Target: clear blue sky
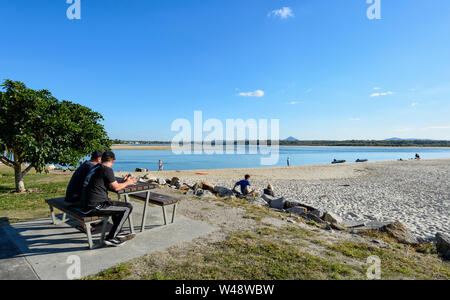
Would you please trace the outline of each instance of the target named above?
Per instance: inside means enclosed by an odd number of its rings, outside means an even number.
[[[450,0],[381,0],[382,20],[369,20],[366,15],[368,5],[365,0],[304,0],[288,1],[266,0],[155,0],[149,1],[81,0],[81,20],[69,20],[66,16],[66,0],[28,1],[0,0],[0,24],[2,29],[0,51],[0,79],[21,80],[34,89],[49,89],[57,98],[70,100],[90,107],[104,115],[106,128],[111,138],[165,140],[171,139],[175,133],[170,131],[172,120],[179,118],[192,119],[194,110],[202,110],[205,118],[280,118],[280,137],[294,136],[300,139],[381,139],[392,137],[450,139]],[[257,91],[265,92],[261,98],[240,95],[258,95]]]

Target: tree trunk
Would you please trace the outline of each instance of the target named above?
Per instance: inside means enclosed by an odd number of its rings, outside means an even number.
[[[20,164],[14,166],[15,175],[15,179],[16,191],[20,193],[27,191],[25,189],[25,188],[23,180],[23,174],[21,169],[21,165]]]

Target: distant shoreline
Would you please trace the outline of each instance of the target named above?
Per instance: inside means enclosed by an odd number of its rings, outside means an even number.
[[[279,147],[291,147],[308,148],[312,147],[319,148],[376,148],[399,149],[401,148],[406,149],[441,149],[446,150],[450,149],[450,147],[445,147],[423,146],[317,146],[313,145],[309,146],[303,145],[279,145]],[[167,150],[172,150],[172,146],[154,146],[132,145],[122,145],[116,144],[118,145],[112,145],[111,148],[113,150]],[[217,148],[211,147],[203,147],[203,150],[214,150]],[[195,147],[191,147],[191,149],[202,149],[202,147],[196,146]],[[226,145],[222,148],[225,149]],[[179,148],[181,150],[183,149]]]

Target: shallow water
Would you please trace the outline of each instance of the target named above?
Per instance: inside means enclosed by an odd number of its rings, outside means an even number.
[[[215,154],[211,155],[205,154],[188,154],[176,155],[170,150],[114,150],[116,157],[116,161],[113,167],[114,171],[133,171],[137,168],[147,168],[151,171],[158,171],[158,160],[163,160],[164,170],[185,170],[208,169],[241,168],[268,167],[261,164],[261,158],[270,156],[267,154],[249,154],[249,147],[244,148],[240,148],[241,152],[245,150],[245,154]],[[387,148],[365,147],[303,147],[281,146],[278,152],[279,158],[273,166],[286,166],[288,156],[292,166],[299,165],[330,164],[333,159],[342,160],[349,162],[353,162],[358,159],[367,159],[370,161],[376,161],[397,160],[401,158],[405,160],[413,158],[417,152],[422,158],[427,159],[450,158],[450,149],[412,148]]]

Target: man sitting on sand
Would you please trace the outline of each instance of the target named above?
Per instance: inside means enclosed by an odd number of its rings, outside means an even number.
[[[245,175],[245,179],[238,182],[237,182],[233,188],[233,191],[236,192],[236,187],[239,186],[240,186],[241,192],[241,194],[245,196],[254,192],[255,191],[253,187],[252,189],[250,182],[249,183],[250,175]]]
[[[124,177],[123,183],[118,183],[113,172],[112,167],[115,160],[114,152],[108,151],[102,155],[102,163],[93,168],[86,178],[83,188],[82,197],[86,205],[86,214],[98,216],[112,216],[113,225],[105,240],[105,244],[109,246],[120,246],[124,244],[123,240],[128,238],[124,235],[119,235],[123,225],[126,220],[132,212],[132,205],[124,202],[111,201],[108,197],[108,190],[118,191],[123,189],[136,183],[136,179],[130,176]]]
[[[101,162],[102,154],[103,156],[103,151],[97,150],[92,153],[89,161],[85,161],[74,173],[68,185],[66,192],[65,201],[82,207],[81,202],[81,194],[84,182],[86,177],[91,170],[97,165]]]

